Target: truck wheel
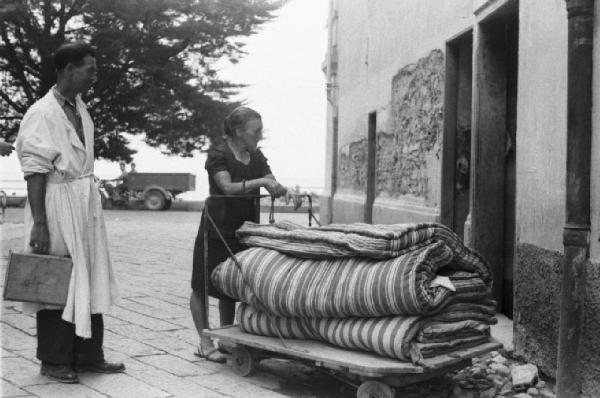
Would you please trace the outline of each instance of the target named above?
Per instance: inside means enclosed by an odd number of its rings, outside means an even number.
[[[163,194],[159,191],[155,190],[150,190],[146,195],[144,199],[144,203],[145,207],[149,210],[155,211],[162,210],[165,206],[166,199]]]

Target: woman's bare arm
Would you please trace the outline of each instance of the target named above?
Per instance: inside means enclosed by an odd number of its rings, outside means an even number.
[[[272,195],[279,196],[284,195],[287,189],[278,182],[272,174],[265,175],[264,177],[243,182],[232,182],[230,173],[227,171],[219,171],[214,176],[215,181],[221,190],[227,195],[242,195],[247,192],[258,188],[263,187]]]

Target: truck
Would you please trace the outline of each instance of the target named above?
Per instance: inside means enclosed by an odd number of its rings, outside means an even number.
[[[131,173],[122,179],[108,180],[100,180],[100,191],[103,208],[110,208],[113,206],[126,205],[131,201],[142,201],[146,209],[155,211],[169,209],[176,196],[184,192],[195,190],[196,175],[188,173],[137,173]]]

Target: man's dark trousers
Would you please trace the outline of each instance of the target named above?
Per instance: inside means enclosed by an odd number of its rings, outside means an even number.
[[[41,310],[37,312],[37,338],[38,342],[37,351],[37,358],[44,363],[56,365],[79,364],[89,364],[104,359],[102,346],[103,344],[103,332],[104,328],[102,314],[91,314],[91,339],[84,339],[75,335],[75,325],[65,321],[61,318],[63,310]]]

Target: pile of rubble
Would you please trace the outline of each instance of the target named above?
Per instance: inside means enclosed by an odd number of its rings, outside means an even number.
[[[452,375],[452,398],[556,398],[552,386],[540,379],[537,366],[530,364],[524,364],[508,358],[496,351],[485,356],[473,359],[472,365]]]
[[[472,359],[472,365],[459,371],[447,374],[442,377],[412,385],[398,388],[397,397],[408,398],[555,398],[554,385],[543,381],[538,373],[537,365],[525,364],[495,350],[487,355]]]

